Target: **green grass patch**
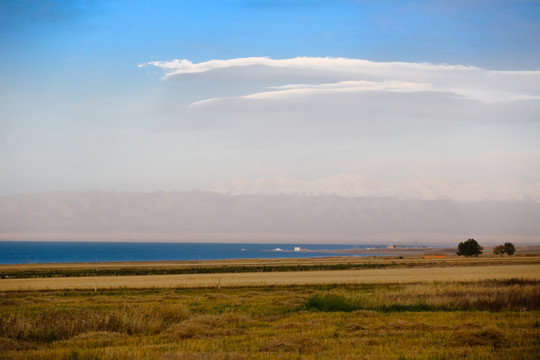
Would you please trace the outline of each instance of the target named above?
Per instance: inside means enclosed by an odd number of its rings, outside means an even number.
[[[333,312],[343,311],[344,312],[348,312],[362,309],[363,305],[358,299],[354,299],[347,297],[343,295],[330,293],[318,293],[309,297],[305,303],[305,307],[307,310],[311,310]]]

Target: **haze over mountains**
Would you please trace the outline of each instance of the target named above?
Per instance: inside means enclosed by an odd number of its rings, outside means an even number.
[[[452,200],[460,202],[493,201],[523,201],[540,202],[540,183],[530,184],[525,184],[517,182],[481,183],[470,183],[459,185],[446,182],[424,179],[409,183],[387,182],[382,182],[366,176],[360,175],[341,174],[309,182],[286,178],[262,178],[251,180],[244,178],[235,178],[222,181],[214,185],[209,190],[231,195],[257,194],[274,195],[280,194],[289,195],[312,196],[334,195],[349,197],[388,197],[400,199],[435,200]]]
[[[391,243],[414,244],[455,244],[472,236],[485,245],[509,241],[516,243],[540,243],[540,203],[532,201],[494,201],[458,202],[451,200],[399,199],[390,197],[321,195],[306,196],[290,195],[230,195],[207,191],[139,193],[90,191],[92,192],[57,192],[25,194],[0,197],[0,240],[85,240],[108,241],[197,241],[220,242],[263,242],[387,244]]]

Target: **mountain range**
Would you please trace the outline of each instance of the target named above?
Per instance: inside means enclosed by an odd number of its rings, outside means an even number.
[[[509,241],[516,243],[540,243],[540,203],[529,201],[489,201],[459,202],[452,200],[397,199],[392,197],[320,195],[306,196],[281,194],[277,195],[232,195],[209,191],[163,192],[147,193],[91,191],[87,192],[56,192],[21,194],[0,197],[0,240],[81,240],[104,241],[193,241],[222,242],[300,242],[378,244],[398,243],[407,244],[454,244],[472,237],[483,243],[498,243]]]
[[[312,181],[305,181],[294,179],[278,177],[271,177],[254,179],[238,178],[226,179],[209,188],[209,190],[230,195],[279,195],[317,196],[334,195],[349,197],[390,197],[400,199],[433,200],[452,200],[460,202],[495,201],[526,201],[540,203],[540,183],[527,184],[518,182],[470,183],[457,184],[453,183],[428,179],[421,179],[410,182],[383,182],[364,175],[341,174]]]

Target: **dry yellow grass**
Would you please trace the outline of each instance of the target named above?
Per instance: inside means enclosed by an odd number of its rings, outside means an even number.
[[[16,279],[0,279],[0,291],[17,290],[42,290],[119,288],[123,287],[130,288],[211,287],[278,285],[298,285],[339,283],[343,284],[358,283],[400,283],[442,281],[471,281],[487,279],[502,279],[517,278],[540,279],[540,264],[534,264],[485,266],[461,266],[426,268],[397,268],[331,271],[279,272],[255,273],[199,274],[191,275],[163,275],[88,277],[66,278]]]
[[[135,283],[128,286],[153,286],[162,279],[196,279],[198,285],[205,281],[221,281],[224,287],[219,290],[211,283],[212,288],[170,288],[138,289],[115,288],[99,290],[0,291],[0,359],[220,359],[381,359],[388,360],[411,359],[536,359],[539,352],[538,333],[538,318],[540,306],[540,280],[430,281],[435,279],[464,280],[475,278],[503,279],[510,277],[538,279],[538,267],[513,265],[430,268],[388,268],[379,270],[278,273],[250,273],[177,276],[140,276],[109,278],[117,282],[131,278]],[[282,286],[258,286],[282,279],[288,283],[292,280],[308,283],[347,279],[346,284]],[[91,288],[103,278],[69,278],[34,280],[38,284],[50,280],[71,281],[71,285],[88,281]],[[226,280],[243,280],[257,276],[255,286],[227,287]],[[382,283],[406,281],[412,278],[414,282],[406,284]],[[172,286],[187,286],[173,282]]]

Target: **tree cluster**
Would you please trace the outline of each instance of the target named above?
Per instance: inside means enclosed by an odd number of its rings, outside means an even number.
[[[458,248],[457,255],[461,256],[462,255],[466,257],[476,256],[474,257],[476,257],[483,252],[483,247],[479,245],[477,241],[474,239],[468,239],[467,241],[459,243]]]
[[[512,243],[508,242],[505,242],[504,245],[499,245],[494,247],[493,250],[494,254],[501,256],[505,255],[503,254],[507,254],[510,256],[514,254],[515,252],[515,247]]]

